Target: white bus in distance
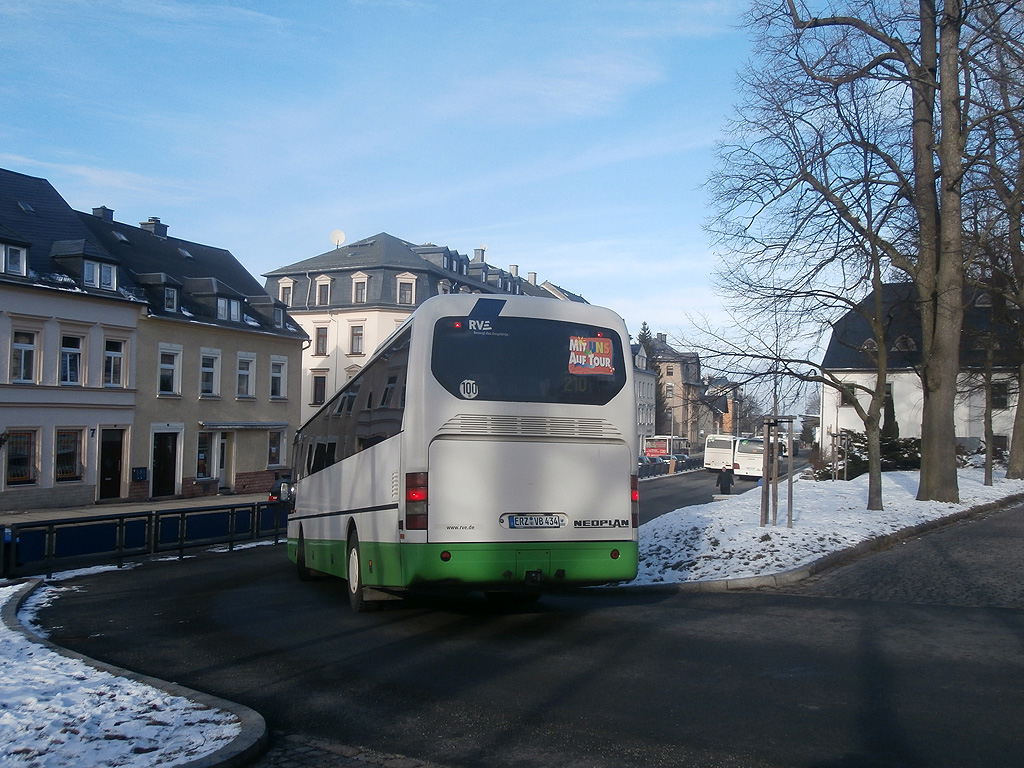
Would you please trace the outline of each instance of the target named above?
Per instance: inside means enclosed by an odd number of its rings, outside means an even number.
[[[718,472],[727,467],[734,467],[735,457],[734,457],[736,438],[731,435],[716,434],[706,436],[704,455],[704,466],[706,470]]]
[[[296,433],[293,506],[288,521],[288,554],[302,579],[317,571],[347,579],[351,608],[363,611],[372,600],[391,599],[406,592],[483,592],[501,602],[530,602],[543,591],[632,580],[638,569],[638,521],[636,412],[628,333],[620,316],[601,307],[534,297],[458,294],[433,297],[422,304],[371,357],[365,366]]]

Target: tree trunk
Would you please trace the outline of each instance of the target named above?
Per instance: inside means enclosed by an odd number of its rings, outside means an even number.
[[[869,474],[867,510],[883,510],[881,459],[881,451],[880,430],[877,419],[869,419],[865,422],[868,456],[868,476]]]
[[[936,235],[934,252],[929,255],[930,267],[920,263],[917,278],[923,330],[924,400],[922,422],[922,461],[918,500],[959,502],[956,466],[956,440],[954,415],[963,311],[963,284],[964,280],[961,189],[963,156],[963,126],[961,122],[959,74],[960,30],[963,21],[961,0],[946,0],[939,25],[940,44],[938,53],[940,134],[937,148],[941,177],[940,214],[931,231]],[[934,30],[935,19],[922,17],[922,31]],[[915,171],[925,171],[916,161],[920,155],[915,151]],[[926,243],[922,236],[922,263]]]
[[[1024,389],[1024,360],[1018,366],[1017,377],[1017,395],[1014,420],[1010,446],[1006,477],[1012,479],[1024,479]]]

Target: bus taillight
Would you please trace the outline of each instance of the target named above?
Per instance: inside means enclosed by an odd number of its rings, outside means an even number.
[[[630,479],[631,495],[631,523],[633,528],[639,528],[639,502],[638,479],[638,475],[631,475]]]
[[[422,472],[406,473],[406,488],[405,497],[406,503],[405,530],[427,530],[427,500],[428,496],[427,487],[427,472]]]

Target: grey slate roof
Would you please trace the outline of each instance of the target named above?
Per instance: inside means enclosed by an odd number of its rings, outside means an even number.
[[[29,176],[0,168],[0,239],[8,243],[27,247],[27,263],[29,274],[25,277],[3,274],[3,280],[47,287],[67,288],[66,270],[54,257],[78,254],[107,263],[116,263],[116,258],[112,256],[82,223],[78,215],[45,179]],[[81,290],[108,298],[118,298],[109,293],[82,287]]]
[[[886,332],[887,363],[890,370],[918,369],[922,362],[922,329],[916,287],[911,283],[891,283],[883,286],[882,302]],[[976,297],[984,291],[969,288],[964,295],[964,327],[960,346],[961,368],[983,365],[985,353],[979,341],[980,336],[992,333],[997,337],[996,366],[1015,366],[1021,357],[1013,319],[1009,324],[989,307],[977,306]],[[832,335],[821,365],[825,370],[873,370],[876,366],[874,355],[863,346],[872,335],[869,319],[873,311],[874,292],[859,302],[857,309],[850,311],[834,324]]]
[[[352,274],[362,271],[372,278],[367,284],[366,308],[399,307],[395,278],[406,271],[417,277],[416,305],[438,293],[440,283],[446,281],[455,290],[464,289],[485,293],[505,293],[496,283],[497,279],[515,280],[523,294],[586,302],[583,298],[571,293],[532,284],[477,258],[472,259],[446,247],[432,244],[418,245],[383,232],[273,270],[264,274],[268,293],[277,295],[280,281],[287,278],[293,282],[291,310],[299,313],[306,309],[320,309],[314,284],[319,275],[328,275],[332,281],[329,307],[335,308],[351,306]],[[467,273],[463,274],[455,268],[455,264],[467,266]],[[450,269],[443,268],[444,255],[449,257]]]
[[[362,239],[299,262],[279,268],[265,274],[266,277],[276,277],[308,272],[317,273],[353,269],[372,269],[386,266],[391,267],[423,268],[425,260],[414,251],[415,245],[385,233],[380,233],[372,237]]]
[[[274,325],[274,306],[261,285],[228,250],[163,235],[167,229],[155,219],[148,223],[155,231],[114,221],[110,209],[97,209],[109,217],[74,211],[47,180],[0,169],[0,240],[27,246],[29,275],[23,277],[7,274],[0,275],[0,280],[65,290],[72,289],[102,298],[147,302],[151,315],[169,317],[274,334],[305,339],[305,333],[287,318],[283,328]],[[117,292],[82,285],[81,260],[85,259],[117,266]],[[216,296],[241,300],[254,297],[256,301],[246,301],[240,321],[218,320],[216,313]],[[180,288],[179,305],[183,312],[170,312],[164,309],[163,287]]]

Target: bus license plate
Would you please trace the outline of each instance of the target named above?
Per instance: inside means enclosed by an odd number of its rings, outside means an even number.
[[[564,524],[562,516],[553,514],[549,515],[525,515],[512,514],[507,517],[508,528],[562,528]]]

